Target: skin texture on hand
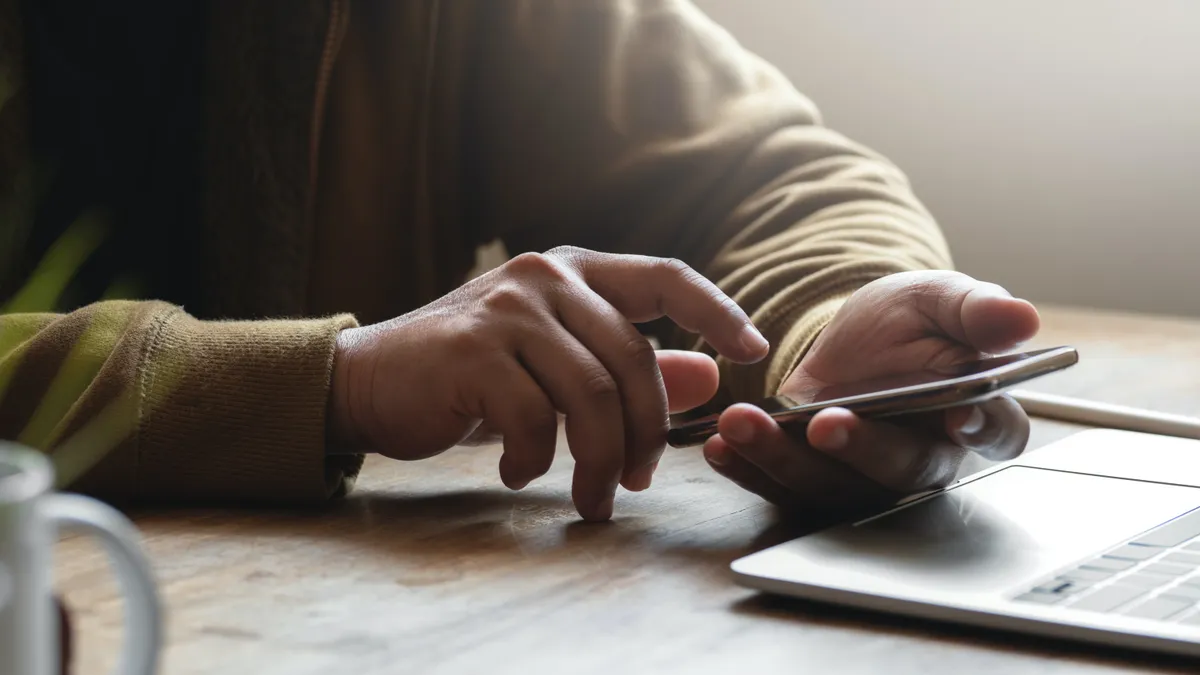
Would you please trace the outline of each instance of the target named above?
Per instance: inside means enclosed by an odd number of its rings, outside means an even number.
[[[769,346],[739,307],[708,280],[679,261],[560,248],[544,254],[524,254],[417,311],[384,323],[345,331],[339,336],[329,407],[330,444],[339,450],[376,451],[395,459],[412,460],[433,456],[473,436],[483,424],[504,437],[499,472],[504,484],[517,490],[548,471],[554,456],[560,412],[566,417],[566,435],[576,463],[571,495],[580,514],[589,521],[609,519],[618,483],[633,491],[647,489],[665,444],[669,411],[693,407],[711,397],[717,387],[716,363],[704,355],[655,351],[633,325],[667,316],[683,328],[701,335],[720,353],[737,362],[754,362],[766,356]]]
[[[803,429],[783,429],[761,410],[743,403],[727,409],[719,419],[718,432],[704,447],[705,457],[717,472],[784,508],[817,520],[833,519],[883,506],[906,494],[944,485],[954,478],[967,452],[975,452],[994,460],[1010,459],[1023,451],[1029,435],[1029,421],[1019,405],[1006,395],[976,406],[870,421],[838,407],[822,411]],[[952,272],[916,272],[889,276],[863,287],[847,301],[793,373],[783,383],[780,392],[802,400],[825,386],[856,382],[972,360],[1011,349],[1036,335],[1039,317],[1031,303],[1011,297],[1003,288]]]

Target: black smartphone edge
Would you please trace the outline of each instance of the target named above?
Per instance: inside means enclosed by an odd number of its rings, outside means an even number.
[[[769,414],[782,425],[806,423],[819,411],[829,407],[844,407],[864,416],[887,417],[926,412],[980,402],[1027,381],[1065,369],[1078,363],[1078,351],[1071,346],[1059,346],[1026,353],[1030,358],[998,367],[986,377],[979,379],[978,375],[964,376],[906,388],[903,394],[893,394],[884,398],[864,399],[865,395],[804,404],[788,410]],[[697,424],[698,420],[669,428],[667,441],[669,446],[677,448],[693,447],[701,444],[715,433],[715,423]],[[952,399],[942,402],[873,414],[871,405],[883,403],[889,407],[895,406],[898,400],[916,398],[942,390],[949,392],[956,384],[968,387],[957,391]],[[1046,361],[1048,368],[1019,374],[1009,379],[1003,378],[1006,372],[1024,370],[1030,362]]]

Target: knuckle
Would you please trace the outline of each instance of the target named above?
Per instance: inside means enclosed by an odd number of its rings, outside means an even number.
[[[659,377],[657,352],[646,338],[639,335],[629,341],[624,350],[630,362],[639,373],[653,374],[655,378]]]
[[[729,315],[736,316],[742,316],[743,312],[740,306],[729,296],[718,290],[714,289],[714,299],[717,303],[723,312]]]
[[[895,272],[882,278],[877,282],[887,285],[894,285],[934,292],[976,281],[971,276],[956,270],[920,270],[914,271]]]
[[[966,291],[978,284],[976,280],[962,272],[952,271],[940,271],[913,277],[909,288],[909,297],[916,302],[927,302],[934,306],[931,312],[939,316],[947,312],[956,312],[961,306]]]
[[[527,311],[530,305],[529,291],[515,283],[501,283],[487,291],[484,302],[489,309],[503,313],[515,313]]]
[[[701,291],[706,295],[726,313],[734,315],[744,315],[738,304],[709,279],[682,260],[675,258],[665,258],[660,260],[660,267],[665,273],[680,279],[686,283]]]
[[[690,279],[698,274],[685,262],[678,258],[661,258],[659,261],[659,266],[661,270],[668,274]]]
[[[575,246],[567,245],[560,245],[546,251],[546,255],[553,257],[570,259],[585,251],[585,250]]]
[[[541,278],[560,279],[565,276],[554,255],[532,252],[528,252],[518,255],[505,264],[509,271],[520,276],[529,276]]]
[[[677,278],[688,284],[702,289],[712,295],[723,295],[717,287],[705,276],[682,260],[677,258],[665,258],[660,260],[660,269],[666,274]]]
[[[601,367],[593,367],[586,372],[580,387],[586,398],[605,404],[616,403],[619,399],[619,389],[617,383],[609,373]]]
[[[587,259],[595,255],[592,251],[575,246],[563,245],[551,249],[545,252],[545,257],[553,261],[557,261],[572,268],[576,268]]]

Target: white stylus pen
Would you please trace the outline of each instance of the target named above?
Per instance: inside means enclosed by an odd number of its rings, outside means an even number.
[[[1048,418],[1085,425],[1195,439],[1200,439],[1200,418],[1159,412],[1136,408],[1023,390],[1013,390],[1008,393],[1021,405],[1028,415]]]

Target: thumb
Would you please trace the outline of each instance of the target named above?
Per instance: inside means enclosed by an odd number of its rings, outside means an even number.
[[[1040,328],[1040,319],[1036,308],[1028,301],[1015,298],[999,285],[979,281],[963,274],[948,274],[925,288],[918,290],[923,313],[934,321],[942,332],[960,342],[984,353],[993,353],[1007,350],[1034,337]]]
[[[719,383],[719,373],[715,361],[707,355],[696,352],[669,350],[658,350],[657,354],[659,370],[662,376],[667,396],[669,410],[673,413],[686,411],[708,402],[716,393]]]

